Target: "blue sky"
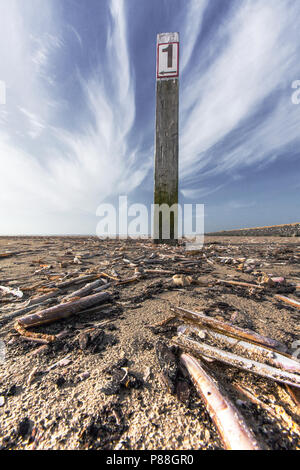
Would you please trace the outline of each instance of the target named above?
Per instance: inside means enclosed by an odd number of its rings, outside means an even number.
[[[96,208],[103,202],[115,203],[119,195],[127,195],[130,203],[152,204],[153,194],[153,164],[154,144],[156,36],[159,32],[179,31],[180,38],[180,202],[205,204],[205,231],[295,222],[300,220],[300,158],[300,106],[292,103],[292,83],[300,79],[299,0],[0,0],[0,80],[6,83],[6,105],[0,104],[0,234],[40,234],[95,233],[97,223]]]

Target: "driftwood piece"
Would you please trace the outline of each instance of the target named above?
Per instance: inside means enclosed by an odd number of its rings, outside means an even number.
[[[106,284],[105,284],[93,290],[94,293],[98,293],[106,289],[107,289],[112,286],[112,283],[108,283]]]
[[[34,305],[28,305],[28,306],[8,314],[2,315],[0,319],[0,327],[1,327],[10,321],[14,319],[19,316],[23,315],[32,311],[40,307],[40,308],[45,306],[51,302],[52,302],[52,298],[49,298],[49,299]]]
[[[181,356],[181,362],[187,369],[195,386],[203,400],[213,421],[217,428],[221,438],[227,450],[259,450],[260,448],[254,436],[247,426],[242,416],[231,402],[223,395],[215,382],[207,373],[196,359],[186,353]]]
[[[135,282],[139,280],[141,276],[133,276],[133,277],[126,279],[122,280],[118,280],[117,285],[124,285],[126,284]]]
[[[275,298],[284,302],[294,307],[299,308],[300,308],[300,302],[290,298],[283,296],[279,295],[275,295]]]
[[[53,289],[52,292],[50,292],[42,296],[37,297],[30,299],[28,306],[36,305],[45,301],[51,298],[56,297],[58,296],[60,292],[59,289]]]
[[[29,285],[23,286],[22,289],[24,292],[28,292],[39,289],[39,288],[46,287],[45,285],[45,281],[39,281],[39,282]]]
[[[60,366],[64,366],[65,367],[72,363],[71,358],[71,354],[69,354],[62,359],[54,363],[46,369],[46,372],[49,372],[55,368]]]
[[[255,343],[263,345],[269,347],[273,349],[277,349],[281,351],[286,349],[285,345],[277,341],[267,337],[262,336],[252,331],[247,329],[243,329],[223,322],[207,316],[202,313],[198,312],[191,311],[180,307],[174,306],[170,309],[173,312],[183,320],[189,320],[193,323],[199,324],[210,327],[216,330],[221,332],[225,332],[235,337],[249,340]]]
[[[69,317],[79,312],[88,308],[104,302],[110,299],[110,294],[106,292],[101,292],[72,302],[61,304],[33,314],[24,316],[18,319],[17,321],[19,325],[25,328],[29,328],[35,326],[52,323],[58,320],[64,319]]]
[[[35,333],[27,331],[25,327],[20,324],[19,325],[18,320],[15,324],[15,330],[25,339],[26,337],[26,339],[38,342],[43,342],[43,344],[47,344],[54,341],[55,340],[55,336],[54,335],[50,335],[39,333]]]
[[[41,354],[49,349],[49,341],[45,342],[42,337],[41,339],[43,343],[44,341],[44,345],[32,351],[30,354],[33,356]],[[69,332],[68,330],[63,330],[63,331],[55,335],[54,336],[54,341],[57,340],[61,339],[67,336],[68,336]],[[30,333],[27,331],[26,329],[27,333]],[[44,335],[40,335],[41,337]],[[25,337],[22,338],[25,339]],[[31,339],[29,338],[28,338],[29,340]],[[37,340],[36,342],[38,342]]]
[[[71,279],[70,280],[58,283],[55,284],[55,287],[60,288],[68,287],[71,285],[75,284],[79,284],[83,282],[95,280],[100,278],[102,276],[99,274],[89,274],[87,275],[81,276]]]
[[[174,275],[174,271],[162,269],[144,269],[143,272],[147,274],[152,274],[165,275],[163,274],[170,275]]]
[[[1,284],[4,283],[20,280],[28,279],[28,276],[20,276],[11,278],[0,279],[0,282]]]
[[[181,335],[175,340],[175,344],[184,350],[198,357],[206,356],[213,359],[220,361],[229,365],[270,379],[279,382],[294,386],[300,388],[300,375],[293,374],[246,358],[202,343],[197,342],[187,336]]]
[[[55,339],[51,339],[51,341],[42,337],[47,335],[43,335],[40,337],[35,335],[37,335],[39,334],[28,332],[30,331],[25,330],[26,332],[26,336],[21,335],[20,338],[26,341],[43,345],[47,346]],[[34,335],[33,337],[30,335]],[[49,337],[50,339],[50,334]]]
[[[112,280],[116,281],[120,281],[121,280],[117,277],[115,277],[103,272],[101,272],[100,275],[100,277],[102,277]]]
[[[300,417],[300,390],[296,388],[286,385],[285,386],[288,394],[289,394],[296,406],[296,412]]]
[[[65,301],[71,299],[75,297],[84,297],[91,293],[92,291],[100,286],[103,286],[103,281],[100,279],[88,284],[87,285],[80,289],[71,293],[64,297],[62,301],[64,302]]]
[[[289,372],[300,374],[300,361],[287,354],[283,354],[259,345],[247,341],[234,338],[223,333],[220,333],[216,331],[198,327],[199,326],[189,326],[183,325],[178,328],[178,333],[189,336],[196,335],[202,340],[207,338],[223,345],[232,350],[238,354],[246,355],[250,359],[257,360],[257,356],[261,357],[261,362],[265,362],[272,366],[282,369]],[[236,347],[238,351],[235,351]]]
[[[264,286],[259,285],[255,284],[252,284],[244,282],[227,280],[218,280],[219,283],[227,284],[230,285],[243,287],[252,288],[264,289]]]
[[[11,257],[19,254],[23,252],[19,251],[17,252],[10,252],[0,253],[0,259],[3,259]]]

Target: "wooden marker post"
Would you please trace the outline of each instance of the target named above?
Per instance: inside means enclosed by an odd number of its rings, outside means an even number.
[[[157,35],[157,64],[156,87],[156,123],[155,156],[154,197],[154,211],[153,238],[156,243],[176,243],[178,239],[178,128],[179,102],[179,33],[163,33]],[[164,211],[160,210],[162,205],[167,205],[169,210]]]

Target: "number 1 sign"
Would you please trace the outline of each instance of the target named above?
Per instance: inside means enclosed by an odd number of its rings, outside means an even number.
[[[177,33],[167,33],[159,36],[159,41],[157,47],[157,79],[168,78],[177,78],[179,75],[179,39]]]

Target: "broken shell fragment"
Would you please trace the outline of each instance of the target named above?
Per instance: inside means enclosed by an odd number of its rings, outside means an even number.
[[[254,436],[246,424],[243,418],[233,404],[221,392],[218,386],[202,367],[201,363],[187,353],[180,356],[182,364],[186,367],[197,390],[203,399],[206,405],[208,411],[217,428],[221,438],[227,450],[261,450]]]
[[[190,276],[178,275],[174,275],[172,279],[174,284],[174,285],[179,286],[185,287],[191,285],[193,282],[193,278]]]

